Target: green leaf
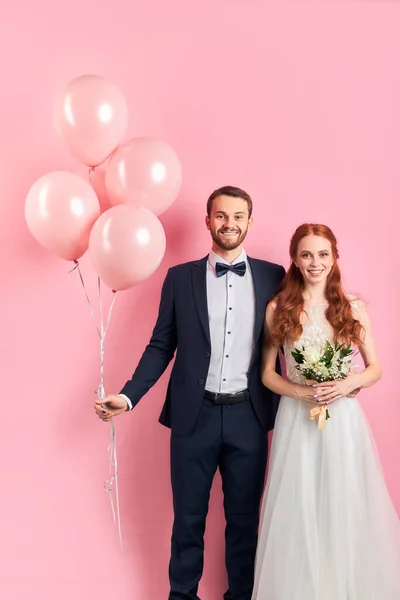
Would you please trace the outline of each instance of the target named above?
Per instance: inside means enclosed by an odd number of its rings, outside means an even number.
[[[326,342],[326,349],[323,357],[323,361],[326,367],[329,368],[331,367],[332,360],[335,352],[334,348],[328,340]]]
[[[353,350],[351,345],[350,343],[347,347],[342,349],[341,352],[341,357],[346,357],[352,354],[353,352]]]
[[[304,362],[304,358],[300,351],[299,351],[296,347],[295,350],[291,352],[292,355],[295,360],[298,364],[303,364]]]

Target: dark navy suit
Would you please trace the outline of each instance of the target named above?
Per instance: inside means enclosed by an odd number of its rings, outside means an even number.
[[[260,365],[263,323],[267,304],[275,292],[285,273],[282,266],[247,257],[253,279],[256,301],[253,356],[248,373],[248,401],[240,404],[216,405],[204,398],[205,386],[210,362],[211,348],[208,318],[206,278],[207,262],[206,258],[173,267],[169,270],[163,285],[158,318],[150,341],[132,377],[120,392],[128,396],[134,406],[160,377],[176,353],[165,402],[160,418],[162,424],[172,429],[171,442],[171,475],[174,504],[174,522],[170,568],[171,600],[198,599],[197,590],[203,567],[203,539],[210,489],[215,472],[219,467],[223,483],[225,516],[227,521],[226,536],[226,562],[229,584],[226,600],[250,600],[253,584],[253,572],[257,538],[259,506],[263,486],[267,454],[266,432],[273,428],[279,398],[263,386],[260,377]]]

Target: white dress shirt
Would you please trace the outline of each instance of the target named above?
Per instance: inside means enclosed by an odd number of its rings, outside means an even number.
[[[238,258],[231,265],[244,261],[246,265],[246,272],[244,276],[240,276],[230,271],[220,277],[216,276],[216,262],[231,264],[211,250],[208,258],[206,279],[207,287],[207,298],[211,345],[211,359],[205,389],[212,392],[233,393],[246,389],[248,384],[248,372],[252,357],[254,341],[255,311],[255,295],[252,275],[245,251],[243,250]]]
[[[246,389],[248,385],[248,372],[252,357],[254,341],[255,311],[255,294],[253,280],[246,253],[243,249],[240,255],[233,263],[229,263],[211,250],[208,258],[206,279],[208,314],[211,344],[211,355],[209,369],[205,389],[212,392],[233,393]],[[244,277],[230,271],[217,278],[216,271],[216,262],[235,265],[243,260],[246,264],[246,271]],[[128,410],[132,409],[131,400],[125,395],[121,394],[128,404]]]

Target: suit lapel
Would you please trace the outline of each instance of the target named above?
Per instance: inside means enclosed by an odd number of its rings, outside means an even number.
[[[208,314],[207,293],[206,277],[207,269],[207,262],[208,258],[207,256],[200,260],[193,262],[193,266],[191,270],[194,295],[196,305],[200,320],[204,330],[207,340],[211,345]]]
[[[210,343],[210,335],[208,313],[206,276],[208,255],[202,259],[193,262],[191,272],[195,302],[201,323],[208,342]],[[268,281],[266,281],[266,273],[262,268],[262,264],[252,258],[247,257],[250,266],[254,284],[256,309],[255,314],[255,321],[254,340],[257,341],[262,330],[265,316],[266,302],[273,291],[268,289]]]
[[[256,311],[255,312],[255,320],[254,339],[256,343],[258,339],[263,327],[265,312],[265,293],[262,292],[265,287],[265,272],[262,273],[258,262],[251,258],[247,257],[250,266],[253,279],[255,294]]]

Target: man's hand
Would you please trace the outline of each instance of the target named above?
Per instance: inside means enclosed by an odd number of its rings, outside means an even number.
[[[94,406],[96,413],[100,419],[106,422],[110,421],[114,417],[126,411],[128,407],[126,400],[122,396],[118,395],[109,395],[102,399],[97,399]]]

